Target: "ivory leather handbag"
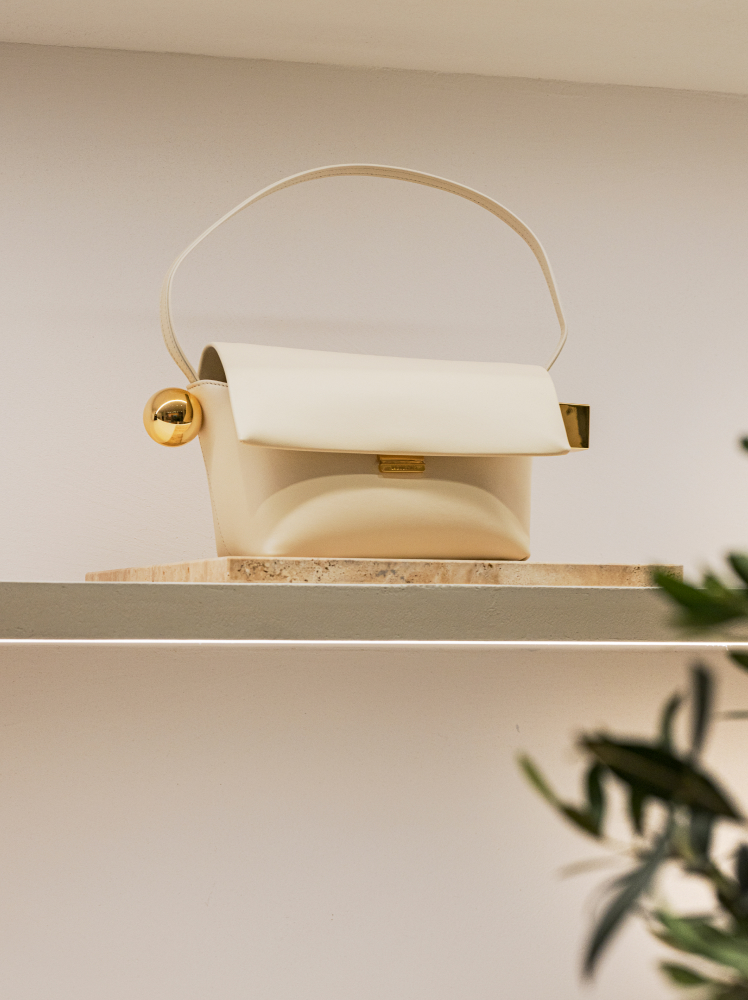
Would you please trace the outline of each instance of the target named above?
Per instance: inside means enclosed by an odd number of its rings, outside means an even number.
[[[153,439],[173,447],[199,435],[209,482],[218,555],[524,560],[529,556],[531,462],[534,456],[560,455],[587,444],[588,407],[560,406],[549,371],[566,341],[566,324],[548,258],[534,233],[504,206],[464,185],[413,170],[366,164],[325,166],[283,179],[254,194],[217,221],[179,255],[165,277],[161,300],[162,329],[167,349],[188,380],[188,388],[163,390],[147,403],[143,419]],[[231,217],[269,195],[302,182],[345,175],[372,176],[421,184],[460,196],[484,208],[514,230],[528,244],[542,269],[560,326],[560,339],[547,367],[509,363],[426,360],[284,348],[246,343],[212,343],[204,348],[197,372],[189,363],[176,339],[171,312],[171,287],[179,265],[200,242]]]

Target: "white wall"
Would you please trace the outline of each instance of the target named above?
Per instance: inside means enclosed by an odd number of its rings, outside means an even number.
[[[684,655],[672,651],[456,650],[161,647],[27,647],[3,648],[0,663],[0,798],[2,805],[0,948],[5,996],[18,1000],[207,1000],[456,1000],[623,1000],[672,998],[654,963],[665,955],[635,923],[623,930],[591,989],[578,982],[579,955],[602,884],[620,870],[613,867],[561,880],[563,866],[599,855],[596,845],[561,822],[519,776],[514,755],[528,750],[567,797],[579,797],[580,761],[573,749],[573,732],[607,725],[619,733],[653,734],[660,704],[684,682]],[[745,802],[745,727],[723,721],[708,742],[708,763]],[[720,656],[719,708],[745,705],[746,680]],[[667,901],[703,908],[707,903],[678,882],[661,887]]]
[[[677,92],[84,50],[0,47],[3,415],[3,516],[0,522],[0,575],[6,579],[80,579],[87,570],[213,555],[208,495],[198,445],[171,452],[152,445],[140,425],[142,405],[155,389],[183,382],[160,341],[157,309],[160,280],[173,257],[209,223],[252,191],[289,173],[331,162],[368,161],[401,164],[456,178],[503,201],[534,228],[550,253],[570,322],[570,345],[552,372],[562,400],[593,404],[592,453],[536,462],[532,558],[542,561],[697,562],[748,541],[745,513],[748,466],[734,442],[748,427],[746,402],[748,217],[748,101],[744,98]],[[542,362],[554,343],[553,316],[531,256],[514,235],[471,206],[435,192],[360,179],[322,182],[280,194],[237,220],[186,265],[176,287],[177,316],[192,359],[207,340],[220,338],[359,351]]]

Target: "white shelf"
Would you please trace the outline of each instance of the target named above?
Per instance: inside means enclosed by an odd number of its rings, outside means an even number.
[[[387,641],[399,640],[545,642],[627,641],[640,642],[683,641],[685,637],[671,625],[673,612],[656,588],[556,587],[444,585],[377,585],[73,583],[0,583],[0,639],[91,639],[342,640]]]

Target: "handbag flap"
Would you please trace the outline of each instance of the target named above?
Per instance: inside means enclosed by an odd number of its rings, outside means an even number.
[[[200,378],[227,381],[237,436],[244,443],[284,449],[425,456],[430,455],[485,456],[566,454],[570,449],[553,382],[547,370],[539,366],[504,363],[428,360],[350,354],[234,343],[215,343],[204,350],[200,366]]]

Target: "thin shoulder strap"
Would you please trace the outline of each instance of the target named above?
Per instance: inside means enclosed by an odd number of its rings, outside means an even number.
[[[322,167],[296,174],[267,186],[239,204],[207,229],[178,256],[167,273],[162,287],[161,300],[161,320],[163,336],[168,350],[175,362],[192,383],[199,377],[184,354],[175,336],[171,312],[171,287],[178,267],[197,245],[221,225],[249,206],[278,191],[308,181],[337,176],[367,176],[380,177],[420,184],[448,192],[469,200],[490,212],[514,230],[529,246],[542,269],[553,303],[560,328],[560,337],[552,357],[546,367],[550,369],[562,350],[567,337],[566,323],[550,264],[541,243],[530,229],[509,210],[489,197],[470,188],[447,179],[413,170],[380,165],[360,164],[346,164]]]

